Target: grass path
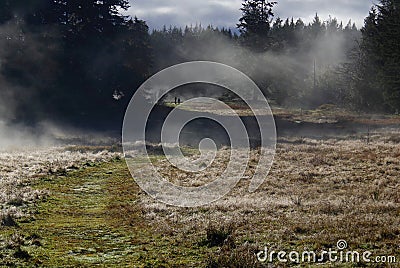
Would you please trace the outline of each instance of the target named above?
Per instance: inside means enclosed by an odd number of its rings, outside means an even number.
[[[25,247],[31,257],[25,263],[30,266],[59,267],[149,267],[177,265],[188,266],[198,266],[200,259],[197,255],[202,253],[193,251],[187,258],[187,249],[194,245],[174,244],[169,239],[154,231],[141,216],[141,209],[135,203],[141,193],[128,171],[124,162],[118,160],[111,163],[107,163],[89,167],[65,174],[41,179],[37,184],[37,188],[47,188],[52,193],[47,201],[39,205],[35,221],[25,223],[20,225],[21,231],[31,237],[37,237],[41,245]]]
[[[38,247],[36,251],[30,252],[38,262],[46,266],[91,266],[95,264],[107,266],[111,264],[122,264],[132,263],[135,259],[135,254],[129,254],[135,251],[135,246],[132,242],[138,231],[145,232],[145,228],[138,228],[144,224],[137,222],[131,226],[117,217],[120,212],[116,212],[117,207],[134,202],[138,191],[132,179],[125,170],[123,162],[105,164],[76,171],[63,176],[55,176],[50,179],[45,177],[36,187],[49,189],[51,193],[50,198],[40,206],[37,220],[22,227],[39,236],[42,242],[42,247]],[[135,218],[139,221],[140,217],[135,217],[135,211],[130,211],[129,219],[131,222]]]

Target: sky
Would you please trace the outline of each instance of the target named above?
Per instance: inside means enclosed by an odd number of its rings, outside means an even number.
[[[211,24],[216,27],[220,27],[235,28],[238,21],[241,15],[240,9],[242,0],[130,0],[131,7],[126,13],[132,16],[135,16],[146,21],[150,28],[161,28],[165,25],[170,26],[170,25],[182,27],[199,23],[206,26]],[[277,0],[278,4],[274,8],[275,18],[279,16],[283,19],[294,17],[295,19],[300,18],[307,23],[311,22],[317,11],[322,20],[328,20],[330,16],[335,17],[346,25],[350,19],[359,27],[363,27],[363,22],[373,4],[373,0]]]

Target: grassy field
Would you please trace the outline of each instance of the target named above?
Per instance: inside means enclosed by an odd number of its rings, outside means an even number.
[[[26,205],[27,214],[10,218],[16,224],[7,224],[7,217],[3,216],[0,232],[0,265],[19,267],[90,267],[94,266],[113,267],[246,267],[317,266],[310,263],[279,263],[275,257],[274,263],[259,263],[254,255],[266,246],[273,250],[297,251],[312,250],[318,252],[336,247],[336,242],[341,239],[348,241],[348,249],[373,252],[373,256],[396,256],[400,261],[400,181],[400,144],[381,137],[372,136],[369,144],[361,140],[336,140],[284,139],[278,145],[276,159],[266,182],[254,193],[247,192],[248,179],[257,160],[257,152],[254,151],[245,177],[229,195],[210,205],[197,208],[177,208],[158,203],[139,189],[129,173],[124,160],[116,156],[106,161],[86,162],[66,170],[61,169],[32,179],[30,185],[33,191],[48,193],[45,197]],[[317,267],[395,267],[399,264],[365,263],[331,263],[326,258]],[[162,157],[155,157],[155,163],[166,174],[170,174],[184,182],[188,180],[185,173],[179,174],[173,169],[169,170]],[[216,175],[212,170],[203,177],[209,179]]]
[[[2,257],[1,264],[7,266],[81,267],[91,267],[95,265],[107,267],[155,267],[167,265],[194,266],[200,265],[210,250],[206,245],[197,244],[196,239],[187,240],[182,236],[168,236],[158,230],[158,226],[147,220],[144,216],[143,206],[138,205],[140,198],[144,194],[140,191],[129,173],[123,160],[115,159],[108,163],[97,164],[64,174],[58,174],[41,178],[35,182],[34,188],[45,189],[51,193],[49,197],[38,205],[34,218],[20,219],[18,226],[4,227],[0,231],[3,239]]]

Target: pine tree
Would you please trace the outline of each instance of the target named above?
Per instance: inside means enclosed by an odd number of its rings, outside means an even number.
[[[380,3],[372,8],[369,15],[365,20],[365,24],[361,31],[362,33],[362,41],[360,45],[360,51],[357,63],[359,71],[357,86],[358,91],[362,99],[362,105],[367,106],[363,108],[377,107],[388,108],[392,111],[397,111],[400,107],[400,46],[398,40],[400,40],[400,0],[380,0]]]
[[[394,112],[395,111],[400,109],[400,46],[399,42],[400,38],[400,0],[381,0],[379,5],[377,6],[378,10],[377,27],[380,34],[378,38],[378,42],[375,47],[377,51],[381,66],[380,79],[381,79],[384,92],[384,99]]]
[[[244,44],[253,50],[261,52],[267,50],[271,44],[270,35],[271,26],[272,19],[274,15],[272,9],[277,2],[269,2],[265,0],[244,0],[241,10],[242,11],[242,15],[237,26],[241,33],[244,41]]]

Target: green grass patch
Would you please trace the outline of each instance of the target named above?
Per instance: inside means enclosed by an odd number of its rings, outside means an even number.
[[[9,227],[1,229],[1,236],[5,238],[4,243],[12,243],[12,239],[16,240],[13,245],[4,247],[1,253],[3,259],[1,264],[8,266],[79,267],[105,266],[110,267],[152,267],[175,266],[199,266],[205,260],[208,248],[199,246],[195,240],[182,240],[174,236],[165,236],[150,225],[146,221],[142,216],[142,208],[137,203],[139,197],[142,193],[132,178],[123,160],[116,160],[110,163],[98,164],[90,166],[62,175],[55,175],[43,178],[37,181],[35,187],[39,189],[48,189],[51,193],[49,198],[37,206],[35,220],[20,224],[16,228]]]

